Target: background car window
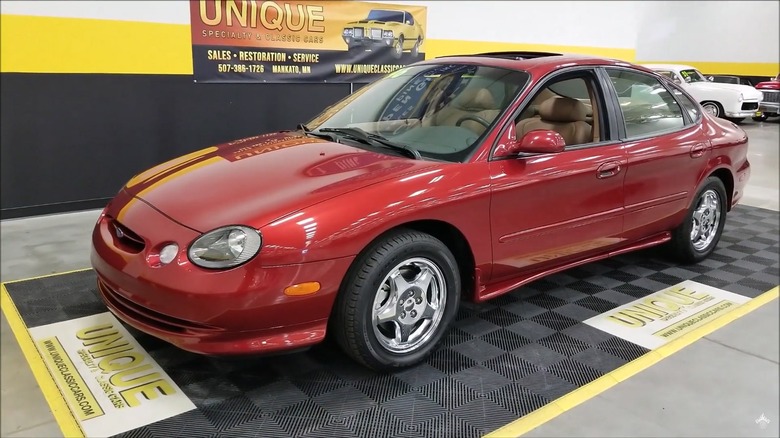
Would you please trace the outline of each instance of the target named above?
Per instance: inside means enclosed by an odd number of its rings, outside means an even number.
[[[685,125],[681,109],[678,103],[660,82],[654,77],[624,70],[617,70],[609,69],[608,73],[617,92],[619,101],[624,117],[627,137],[640,137],[681,128]]]
[[[689,69],[687,70],[680,70],[680,74],[686,83],[701,82],[709,82],[701,73],[694,69]]]

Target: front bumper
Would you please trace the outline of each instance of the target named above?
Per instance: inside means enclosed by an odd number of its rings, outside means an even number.
[[[759,112],[769,114],[776,114],[780,113],[780,102],[766,102],[762,101],[759,106]]]
[[[395,38],[391,37],[373,38],[369,36],[359,36],[361,37],[349,36],[343,35],[342,37],[345,42],[349,48],[366,47],[392,47],[396,41]]]
[[[130,326],[189,351],[205,354],[267,353],[308,347],[323,340],[329,314],[342,279],[353,257],[294,265],[262,266],[258,257],[244,265],[226,270],[206,270],[191,264],[186,255],[186,246],[198,234],[177,224],[145,204],[138,201],[133,208],[137,214],[124,216],[122,224],[148,242],[144,249],[128,248],[112,232],[110,216],[103,214],[93,230],[91,260],[98,277],[98,290],[109,310]],[[168,265],[154,268],[147,261],[149,242],[163,242],[176,241],[182,249],[176,259]],[[302,296],[287,296],[283,291],[287,286],[317,280],[322,288],[314,294]]]
[[[735,108],[725,109],[724,113],[726,117],[738,118],[742,118],[749,117],[753,116],[758,109],[760,104],[757,100],[755,101],[744,101],[740,103],[741,107],[739,108]]]

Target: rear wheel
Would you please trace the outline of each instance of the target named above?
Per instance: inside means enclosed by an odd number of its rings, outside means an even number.
[[[411,51],[412,57],[417,58],[419,55],[419,49],[421,44],[421,40],[420,37],[418,37]]]
[[[761,122],[766,121],[769,117],[768,115],[764,114],[760,115],[762,116],[756,116],[752,117],[752,120],[757,122]]]
[[[375,370],[385,370],[413,365],[422,361],[432,352],[448,329],[458,309],[460,292],[460,276],[454,256],[442,242],[430,235],[412,230],[401,230],[386,237],[370,248],[358,259],[348,275],[335,305],[332,326],[337,341],[343,350],[355,360]]]
[[[714,250],[721,236],[725,223],[728,199],[723,182],[718,177],[709,177],[698,191],[683,223],[674,230],[670,246],[672,254],[678,260],[685,263],[696,263],[708,257]]]

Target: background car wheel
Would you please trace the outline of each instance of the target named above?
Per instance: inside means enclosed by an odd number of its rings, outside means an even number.
[[[385,237],[369,248],[356,260],[346,277],[334,308],[332,327],[336,340],[344,351],[355,360],[375,370],[385,370],[413,365],[425,359],[434,349],[448,329],[458,310],[461,285],[457,262],[447,246],[433,236],[412,230],[400,230]]]
[[[397,38],[396,43],[392,48],[392,54],[395,59],[399,59],[402,57],[403,53],[403,49],[404,39],[403,35],[399,35],[398,40]]]
[[[707,101],[701,103],[703,110],[709,114],[716,117],[722,117],[724,113],[722,106],[717,102],[711,101]]]
[[[765,114],[760,115],[762,116],[752,117],[752,120],[758,122],[762,122],[767,120],[769,116]]]
[[[670,244],[672,255],[678,260],[684,263],[696,263],[708,257],[714,250],[720,238],[725,224],[728,199],[723,182],[718,177],[709,177],[695,195],[693,202],[683,223],[674,230]]]
[[[411,53],[414,58],[417,58],[419,55],[419,50],[421,43],[421,39],[418,37],[412,49]]]

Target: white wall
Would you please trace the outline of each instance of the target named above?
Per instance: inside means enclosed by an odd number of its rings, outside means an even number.
[[[780,56],[780,47],[778,39],[780,32],[778,17],[780,13],[780,1],[652,1],[638,3],[636,11],[639,18],[639,27],[637,35],[636,58],[641,61],[685,61],[778,63]]]
[[[588,46],[611,48],[636,48],[636,3],[617,1],[389,1],[389,3],[425,5],[428,9],[428,38],[459,40],[550,44],[555,45]]]
[[[428,7],[428,37],[434,39],[506,42],[635,49],[637,60],[643,61],[778,62],[780,49],[777,36],[780,32],[778,25],[779,2],[775,1],[545,1],[388,1],[388,3],[424,5]],[[109,19],[184,24],[189,24],[188,2],[180,0],[146,1],[16,1],[0,0],[0,8],[3,14],[35,15]]]

